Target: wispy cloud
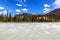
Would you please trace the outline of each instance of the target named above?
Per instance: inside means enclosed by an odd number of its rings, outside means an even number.
[[[8,10],[8,12],[11,12],[13,10]]]
[[[60,0],[55,0],[52,5],[54,9],[59,8],[60,8]]]
[[[0,5],[0,9],[4,10],[3,9],[5,8],[1,6]]]
[[[29,10],[30,9],[24,8],[20,10],[24,11],[22,12],[25,12]]]
[[[21,4],[15,4],[18,6],[24,6]]]
[[[17,12],[21,12],[21,10],[19,9],[14,10]]]
[[[50,5],[46,4],[44,4],[44,7],[50,7]]]
[[[45,13],[47,13],[51,10],[48,8],[44,8],[43,11]]]
[[[50,10],[50,5],[46,4],[44,4],[44,8],[43,11],[44,13],[48,13]]]

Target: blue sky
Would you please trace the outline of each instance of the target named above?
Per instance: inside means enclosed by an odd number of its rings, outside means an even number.
[[[27,12],[33,14],[44,14],[49,12],[53,10],[53,9],[60,8],[60,0],[0,0],[0,15],[2,13],[6,13],[4,14],[8,13],[6,12],[8,9],[9,13],[12,13],[12,15],[18,14],[23,12]]]

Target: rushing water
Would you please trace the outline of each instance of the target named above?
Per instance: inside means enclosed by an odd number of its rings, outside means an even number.
[[[56,23],[0,23],[0,40],[60,40],[60,23],[58,22]]]

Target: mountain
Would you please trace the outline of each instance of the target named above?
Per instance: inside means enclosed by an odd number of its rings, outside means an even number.
[[[19,15],[22,16],[26,16],[33,15],[25,12]]]
[[[46,14],[47,15],[52,15],[59,16],[60,14],[60,8],[56,9]]]
[[[25,13],[25,12],[19,15],[26,16],[32,15],[33,14]]]
[[[15,16],[30,16],[33,15],[25,12],[24,12],[22,14],[18,14]]]

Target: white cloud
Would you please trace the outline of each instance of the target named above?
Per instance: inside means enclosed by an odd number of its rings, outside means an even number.
[[[16,9],[16,12],[21,12],[21,10],[20,9]]]
[[[47,11],[51,9],[48,8],[44,8],[43,10],[45,11],[46,10]]]
[[[5,15],[7,14],[7,10],[5,10],[2,12],[4,16]]]
[[[22,8],[24,9],[20,9],[24,12],[28,11],[28,9],[26,8]]]
[[[54,9],[59,8],[60,8],[60,0],[55,0],[52,5]]]
[[[44,4],[44,7],[43,12],[46,13],[50,12],[50,5],[46,4]]]
[[[4,7],[0,6],[0,9],[4,9]]]
[[[8,12],[11,12],[13,10],[8,10]]]
[[[48,8],[44,8],[43,11],[45,13],[47,13],[51,10]]]
[[[46,4],[44,4],[44,7],[50,7],[50,5]]]
[[[21,4],[15,4],[18,6],[24,6]]]
[[[0,12],[0,16],[2,13],[3,12]]]
[[[47,11],[44,11],[45,14]]]

